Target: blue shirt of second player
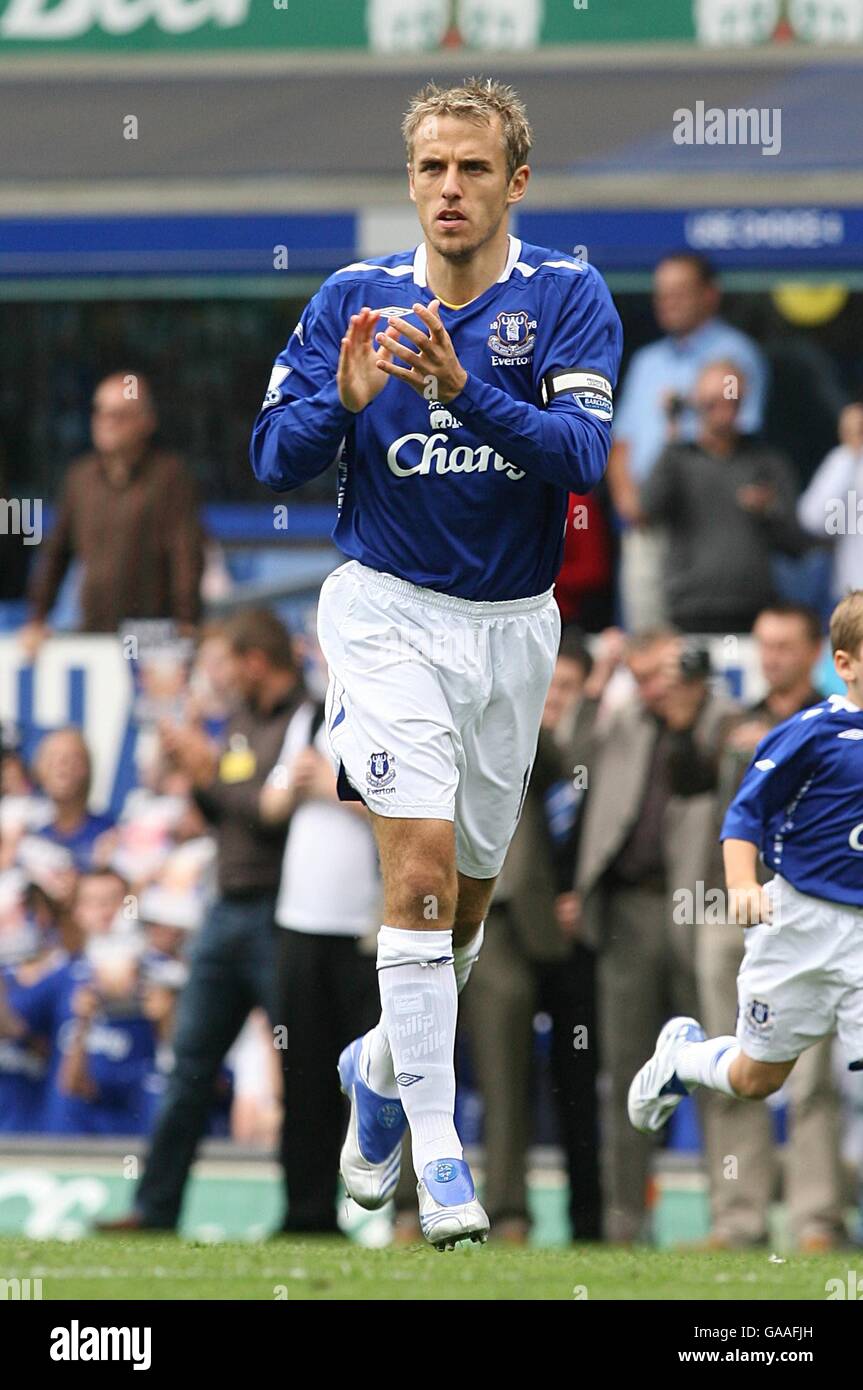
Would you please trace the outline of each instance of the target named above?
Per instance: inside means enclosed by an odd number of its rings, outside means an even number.
[[[746,840],[759,846],[764,862],[801,892],[836,903],[863,908],[863,710],[843,696],[835,695],[779,724],[762,739],[723,822],[721,837]]]

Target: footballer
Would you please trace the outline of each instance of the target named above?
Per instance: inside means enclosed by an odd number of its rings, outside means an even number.
[[[329,277],[312,298],[275,365],[250,446],[255,476],[278,492],[298,487],[339,460],[338,514],[332,537],[347,561],[323,583],[318,610],[319,641],[330,670],[325,722],[342,798],[363,800],[371,813],[383,877],[384,905],[376,952],[382,1011],[378,1025],[344,1050],[338,1069],[352,1110],[340,1166],[349,1194],[366,1209],[382,1206],[397,1185],[403,1132],[409,1126],[423,1235],[438,1250],[486,1237],[488,1228],[454,1123],[454,1044],[458,999],[482,944],[484,918],[523,804],[561,631],[552,587],[562,556],[568,493],[592,490],[605,470],[622,339],[620,320],[600,273],[572,254],[524,242],[509,230],[510,213],[526,196],[532,135],[524,107],[514,90],[492,79],[471,79],[447,90],[430,83],[414,97],[403,121],[409,190],[424,238],[410,250],[349,264]]]
[[[758,1100],[778,1091],[803,1051],[835,1031],[851,1071],[863,1071],[863,589],[850,592],[831,614],[830,633],[835,669],[847,688],[846,696],[833,695],[776,726],[758,745],[740,787],[725,816],[721,833],[732,920],[745,925],[745,951],[738,977],[737,1035],[709,1039],[694,1018],[673,1018],[661,1030],[654,1055],[635,1075],[628,1096],[629,1120],[642,1132],[658,1131],[685,1094],[700,1085],[732,1097]],[[758,884],[756,870],[759,855],[775,875],[764,887]]]

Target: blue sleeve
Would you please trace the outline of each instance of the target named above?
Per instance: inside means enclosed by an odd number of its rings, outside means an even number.
[[[124,1105],[143,1084],[148,1074],[153,1068],[153,1056],[134,1057],[120,1062],[97,1053],[87,1055],[87,1072],[91,1081],[98,1090],[97,1101],[112,1105]]]
[[[276,491],[288,491],[321,474],[334,462],[355,416],[341,404],[335,380],[341,341],[347,325],[337,321],[338,298],[332,294],[328,281],[309,302],[286,346],[275,361],[262,407],[253,427],[250,448],[251,463],[256,478]]]
[[[570,287],[549,276],[549,294],[558,292],[561,307],[552,331],[537,335],[534,375],[538,397],[548,403],[539,406],[517,400],[502,390],[470,374],[462,391],[447,406],[508,461],[551,484],[583,495],[597,485],[605,470],[611,441],[612,391],[616,384],[622,348],[622,326],[609,292],[600,275],[589,266],[586,271],[573,273]],[[586,286],[582,275],[591,277]]]
[[[810,777],[815,766],[815,729],[820,717],[803,718],[798,715],[771,730],[758,744],[738,790],[726,813],[721,830],[720,841],[731,838],[749,841],[761,847],[765,828],[772,817],[792,801]]]
[[[27,1027],[30,1034],[51,1037],[56,1027],[57,1006],[64,970],[62,966],[54,970],[32,985],[26,986],[15,981],[9,984],[7,994],[10,1009]]]

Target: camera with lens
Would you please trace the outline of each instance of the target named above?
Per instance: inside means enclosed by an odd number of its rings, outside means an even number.
[[[685,643],[679,657],[679,671],[681,680],[688,682],[707,680],[711,674],[711,664],[709,652],[705,647],[692,643]]]

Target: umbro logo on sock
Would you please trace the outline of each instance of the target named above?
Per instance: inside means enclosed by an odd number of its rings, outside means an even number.
[[[397,1084],[406,1087],[416,1083],[424,1079],[422,1075],[417,1075],[404,1072],[400,1072],[395,1078]]]

